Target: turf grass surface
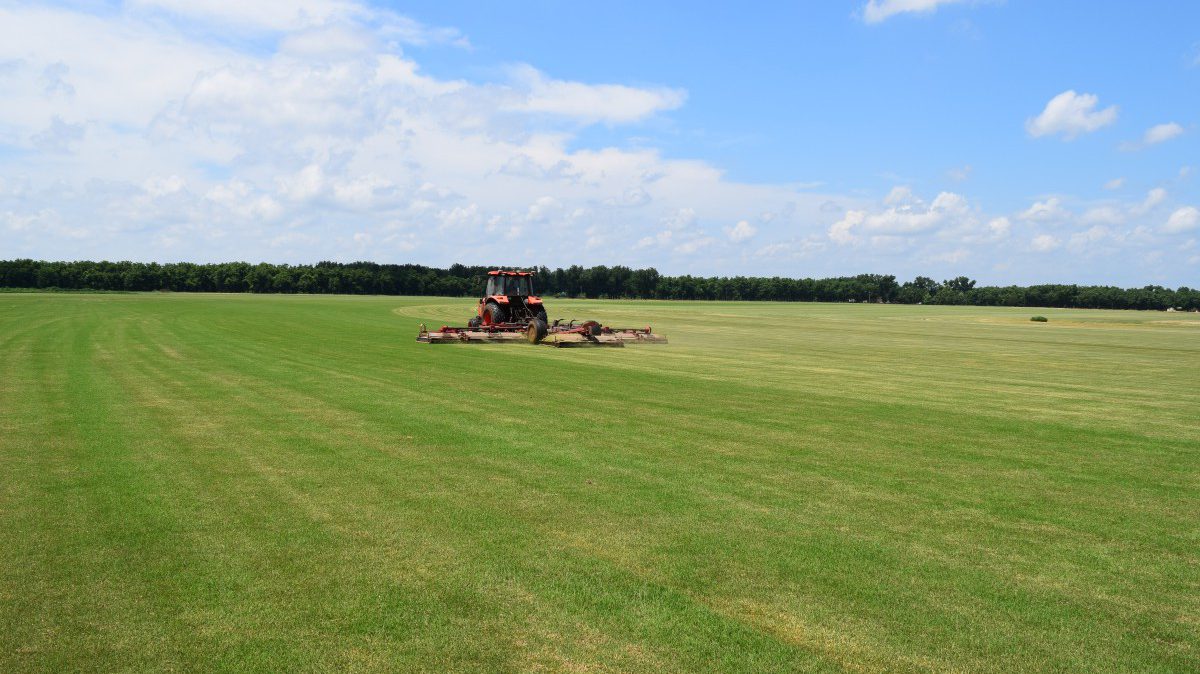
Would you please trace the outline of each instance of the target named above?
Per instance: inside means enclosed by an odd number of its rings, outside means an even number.
[[[0,294],[0,670],[319,669],[462,671],[1016,671],[1196,671],[1200,657],[1200,315],[1144,312],[761,303],[549,301],[551,315],[654,328],[670,345],[587,350],[511,345],[425,345],[414,342],[418,322],[462,324],[470,300],[429,298],[149,294]]]

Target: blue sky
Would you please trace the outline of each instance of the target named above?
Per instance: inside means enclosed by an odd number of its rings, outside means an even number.
[[[0,4],[0,257],[303,261],[369,259],[385,262],[651,265],[669,273],[811,276],[872,272],[945,277],[966,274],[989,283],[1063,282],[1200,285],[1200,152],[1200,4],[1167,3],[892,0],[705,7],[693,3],[431,2],[140,0],[124,3]]]

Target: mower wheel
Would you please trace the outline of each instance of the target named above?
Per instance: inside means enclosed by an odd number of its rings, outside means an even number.
[[[471,328],[475,328],[479,327],[481,323],[481,319],[477,316],[469,319],[466,325]]]
[[[527,331],[527,338],[530,344],[536,344],[542,341],[547,336],[547,326],[545,321],[540,318],[536,318],[530,322]]]
[[[493,303],[489,303],[485,309],[484,324],[495,325],[506,322],[507,318],[507,312],[499,304]]]

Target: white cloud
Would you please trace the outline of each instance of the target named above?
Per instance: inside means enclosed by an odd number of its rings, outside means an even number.
[[[691,208],[679,208],[676,212],[662,220],[662,224],[670,230],[676,230],[689,228],[696,224],[696,212]]]
[[[1131,142],[1121,143],[1121,150],[1132,151],[1140,150],[1147,147],[1165,142],[1181,135],[1184,133],[1184,128],[1180,125],[1174,122],[1155,125],[1145,131],[1141,140],[1137,142]]]
[[[1148,212],[1164,202],[1168,196],[1167,191],[1160,187],[1151,189],[1142,203],[1129,209],[1132,215],[1139,216]]]
[[[884,199],[885,205],[894,205],[910,203],[916,199],[910,187],[904,186],[895,186]]]
[[[1070,140],[1082,134],[1090,133],[1113,123],[1117,119],[1118,109],[1115,105],[1097,111],[1098,97],[1093,94],[1078,94],[1073,90],[1068,90],[1052,98],[1038,116],[1027,121],[1026,128],[1030,136],[1037,137],[1059,134],[1065,139]]]
[[[957,3],[964,0],[869,0],[862,10],[863,19],[868,23],[879,23],[891,17],[904,13],[929,13],[935,11],[939,6]]]
[[[949,264],[958,264],[971,257],[970,251],[960,248],[933,255],[928,259],[934,262],[939,262]]]
[[[1073,250],[1080,251],[1086,250],[1091,246],[1109,239],[1113,238],[1113,232],[1107,227],[1103,225],[1095,225],[1088,229],[1072,234],[1068,243],[1068,247]]]
[[[860,226],[865,220],[868,214],[864,211],[848,211],[843,218],[829,227],[828,234],[829,238],[836,243],[845,245],[857,242],[859,238],[852,232],[855,228]]]
[[[691,255],[709,247],[717,241],[711,237],[700,237],[676,246],[674,250],[678,253],[685,255]]]
[[[143,184],[143,188],[150,196],[159,197],[177,193],[184,189],[186,184],[184,180],[175,174],[167,177],[152,177],[146,180]]]
[[[514,79],[523,96],[508,105],[507,109],[569,117],[589,122],[622,123],[634,122],[655,113],[680,107],[687,98],[683,90],[663,88],[649,89],[618,85],[595,85],[550,79],[529,65],[514,69]]]
[[[1176,210],[1171,214],[1163,227],[1163,231],[1171,234],[1189,231],[1200,227],[1200,209],[1190,206],[1186,206]]]
[[[955,193],[942,192],[928,206],[907,187],[897,187],[892,190],[884,200],[886,208],[873,212],[862,210],[850,210],[839,220],[829,227],[826,235],[837,244],[856,244],[862,242],[864,233],[873,235],[872,244],[894,246],[897,240],[885,237],[916,235],[952,225],[971,224],[975,219],[965,198]]]
[[[973,171],[973,167],[969,164],[954,168],[947,171],[947,177],[956,182],[963,182],[968,180]]]
[[[416,45],[437,44],[470,45],[456,29],[426,26],[407,17],[350,0],[256,0],[249,2],[234,0],[131,0],[128,5],[134,12],[152,16],[158,14],[195,21],[227,31],[282,33],[293,33],[288,38],[304,40],[313,36],[303,32],[308,29],[371,24],[380,38]],[[334,33],[326,33],[324,37],[333,37]]]
[[[259,219],[270,221],[278,219],[285,211],[278,201],[270,195],[260,193],[243,181],[234,180],[230,182],[214,186],[205,196],[208,201],[220,207],[222,212],[239,220],[254,220]]]
[[[1146,131],[1143,137],[1143,143],[1149,145],[1161,143],[1176,137],[1183,133],[1183,127],[1176,123],[1172,122],[1153,126]]]
[[[1112,191],[1113,190],[1117,190],[1123,187],[1126,181],[1125,177],[1119,177],[1108,181],[1103,185],[1104,189]]]
[[[735,224],[733,228],[729,231],[729,239],[735,243],[741,243],[746,241],[755,236],[758,230],[746,220],[741,220]]]
[[[653,249],[668,249],[679,254],[691,254],[716,243],[717,239],[707,234],[705,229],[699,222],[695,209],[685,207],[676,210],[660,219],[658,224],[662,228],[657,233],[639,238],[634,245],[634,250]]]
[[[999,217],[989,221],[987,226],[989,231],[994,239],[1002,239],[1007,237],[1011,230],[1011,221],[1006,217]]]
[[[1048,252],[1057,248],[1061,245],[1059,240],[1054,236],[1047,234],[1041,234],[1033,237],[1030,243],[1030,247],[1037,252]]]
[[[1061,200],[1057,197],[1051,197],[1042,201],[1035,202],[1026,210],[1019,214],[1019,218],[1023,220],[1041,222],[1048,222],[1064,220],[1069,217],[1069,213],[1062,207]]]
[[[314,198],[321,194],[325,186],[325,180],[324,173],[320,165],[314,163],[306,166],[294,175],[278,179],[279,190],[282,194],[295,201],[303,202]]]
[[[235,0],[133,0],[130,6],[140,9],[156,9],[190,18],[227,25],[235,25],[264,30],[281,31],[297,29],[329,22],[335,18],[343,17],[356,8],[350,3],[325,0],[257,0],[253,2],[242,2]]]
[[[30,191],[100,239],[102,213],[123,221],[122,231],[170,226],[175,247],[199,258],[264,257],[265,245],[279,243],[278,227],[299,228],[322,239],[305,257],[336,259],[338,242],[354,240],[343,228],[428,227],[428,231],[452,231],[466,243],[439,234],[403,242],[429,262],[456,261],[466,251],[484,251],[492,225],[497,236],[548,226],[544,258],[577,263],[582,242],[604,243],[595,262],[610,262],[622,239],[635,240],[664,213],[674,213],[672,245],[686,251],[733,242],[716,240],[694,225],[697,219],[732,222],[749,210],[785,211],[792,201],[802,205],[777,227],[816,216],[829,195],[796,193],[789,185],[747,185],[729,181],[705,162],[664,159],[655,149],[569,149],[579,129],[594,123],[613,125],[635,122],[683,105],[683,90],[552,79],[524,65],[497,82],[470,83],[427,76],[392,43],[418,40],[394,36],[409,20],[352,2],[303,2],[292,5],[162,1],[141,3],[120,14],[30,6],[0,6],[0,53],[8,105],[0,107],[0,141],[25,151],[19,167]],[[237,49],[238,40],[214,40],[176,19],[183,15],[237,31],[277,33],[278,50]],[[52,257],[93,255],[93,251],[56,248],[52,238],[26,231],[15,249]],[[150,237],[128,240],[107,236],[117,255],[155,257]],[[34,208],[8,191],[0,197],[0,209],[22,219]],[[15,165],[0,159],[0,180],[16,186]],[[528,255],[527,247],[512,245],[510,254]],[[288,237],[289,245],[303,246],[304,237]],[[551,194],[557,206],[538,201]]]
[[[1058,197],[1052,197],[1036,202],[1029,208],[1019,214],[1017,218],[1029,222],[1063,226],[1071,224],[1119,226],[1127,225],[1146,215],[1164,203],[1169,196],[1166,189],[1158,187],[1149,190],[1143,200],[1135,203],[1112,201],[1103,201],[1090,206],[1079,215],[1065,208]]]

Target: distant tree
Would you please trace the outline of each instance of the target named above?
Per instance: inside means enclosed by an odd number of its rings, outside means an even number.
[[[960,293],[966,293],[976,286],[976,282],[965,276],[960,276],[944,282],[943,286]]]
[[[1007,306],[1076,307],[1161,310],[1172,307],[1200,311],[1200,291],[1186,286],[1175,289],[1154,285],[1128,289],[1114,287],[1048,284],[1025,287],[980,286],[963,275],[940,284],[923,275],[901,285],[890,275],[863,274],[855,276],[823,278],[663,276],[655,268],[635,269],[618,265],[586,268],[575,264],[567,269],[537,267],[536,291],[543,295],[638,298],[856,302],[871,301]],[[150,290],[248,292],[368,293],[461,296],[476,296],[484,285],[487,271],[493,268],[534,268],[517,265],[470,266],[455,264],[444,270],[415,264],[343,263],[323,261],[314,265],[258,264],[235,262],[209,264],[89,261],[59,262],[19,259],[0,262],[0,287],[117,290]]]

